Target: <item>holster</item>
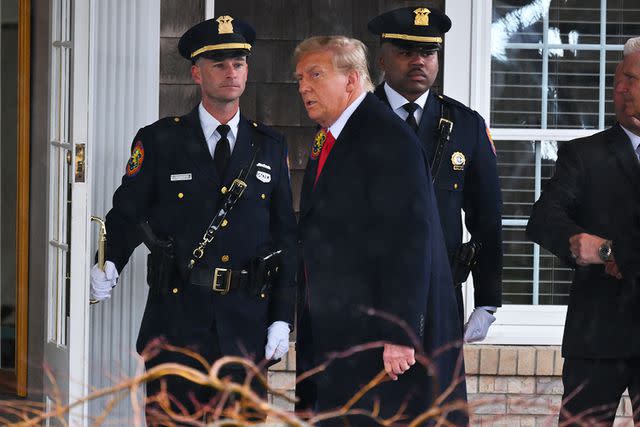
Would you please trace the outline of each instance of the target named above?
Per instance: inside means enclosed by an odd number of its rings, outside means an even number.
[[[481,248],[481,243],[470,241],[462,244],[457,250],[452,263],[452,273],[454,286],[458,287],[462,285],[462,283],[466,281],[470,273],[477,263],[478,258],[478,254]]]
[[[272,288],[276,282],[280,273],[282,260],[282,250],[266,250],[251,259],[249,269],[249,293],[256,296],[261,299],[265,298],[269,295]]]
[[[147,258],[147,283],[150,287],[151,292],[163,294],[168,293],[172,286],[172,281],[176,275],[176,268],[173,238],[161,239],[156,236],[147,222],[143,222],[140,227],[144,243],[150,251],[150,253]]]

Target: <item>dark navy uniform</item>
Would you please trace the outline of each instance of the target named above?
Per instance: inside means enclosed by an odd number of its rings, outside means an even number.
[[[185,332],[200,328],[209,328],[214,320],[217,327],[221,354],[242,354],[243,349],[259,359],[263,356],[265,333],[269,321],[281,320],[291,322],[293,317],[291,263],[284,263],[284,273],[269,299],[260,300],[243,292],[217,293],[208,288],[191,285],[183,279],[188,275],[186,267],[209,224],[218,210],[224,194],[242,169],[249,166],[254,150],[259,149],[253,170],[247,181],[248,187],[217,234],[213,243],[206,247],[203,262],[212,268],[247,269],[250,260],[259,250],[268,246],[289,249],[291,255],[295,231],[295,223],[286,157],[287,150],[284,138],[265,126],[241,117],[237,140],[224,179],[220,179],[202,133],[197,108],[186,116],[165,118],[140,130],[134,140],[132,152],[141,154],[136,171],[131,174],[131,159],[121,185],[113,197],[113,207],[107,216],[108,239],[106,257],[121,271],[132,252],[142,242],[137,227],[141,221],[147,220],[156,234],[162,238],[173,237],[176,254],[175,284],[166,295],[150,294],[137,343],[139,353],[153,337],[169,336],[178,344],[185,344]],[[270,176],[268,183],[255,177],[259,171]]]
[[[449,142],[445,146],[442,162],[434,184],[448,254],[451,261],[462,242],[462,225],[461,210],[465,211],[465,225],[470,232],[473,240],[481,244],[478,263],[473,271],[475,306],[501,306],[501,294],[502,244],[501,233],[501,196],[498,178],[495,149],[484,121],[479,114],[457,101],[445,96],[430,93],[419,126],[418,135],[427,153],[428,158],[432,160],[439,135],[438,124],[442,114],[443,105],[450,110],[450,119],[454,124]],[[387,97],[381,84],[374,93],[388,105]]]
[[[154,339],[163,338],[174,346],[190,348],[209,362],[226,355],[246,356],[257,361],[263,360],[268,327],[274,320],[293,324],[295,295],[294,283],[296,222],[293,210],[287,159],[287,146],[283,136],[263,125],[240,116],[234,148],[222,174],[218,169],[206,143],[197,107],[185,116],[164,118],[139,130],[134,140],[125,175],[113,198],[113,207],[105,218],[108,237],[105,258],[114,263],[119,271],[123,269],[133,251],[143,240],[138,225],[145,220],[159,239],[172,239],[175,255],[168,286],[162,287],[152,282],[136,346],[140,354]],[[206,21],[191,29],[180,41],[181,54],[192,60],[201,53],[224,54],[233,57],[246,55],[255,35],[243,22],[235,21],[235,33],[229,16],[221,22]],[[247,289],[250,261],[265,250],[284,250],[279,273],[271,291],[263,298]],[[204,248],[204,255],[191,270],[187,267],[211,222],[218,212],[233,181],[248,170],[247,188],[221,225],[213,241]],[[201,399],[197,385],[166,376],[170,393],[189,408],[190,393]],[[202,369],[198,362],[174,352],[167,351],[146,362],[148,369],[162,362],[178,362]],[[212,288],[215,268],[231,271],[231,290],[225,294]],[[151,397],[159,388],[158,382],[147,385],[147,394]],[[196,271],[200,273],[198,281],[194,279]],[[230,45],[235,50],[225,51]],[[220,34],[211,31],[220,28]]]
[[[440,134],[439,123],[443,116],[453,122],[452,132],[443,152],[442,159],[434,184],[448,255],[451,262],[462,243],[462,223],[461,210],[465,211],[465,223],[473,241],[481,245],[477,264],[473,271],[475,298],[475,306],[490,306],[497,307],[501,305],[502,240],[501,235],[501,201],[495,149],[485,122],[479,114],[454,99],[434,94],[427,83],[412,86],[412,82],[401,81],[396,83],[412,90],[429,91],[419,123],[411,123],[423,145],[430,163],[434,157]],[[451,26],[451,20],[443,13],[434,9],[408,7],[389,11],[371,20],[368,25],[370,32],[380,35],[382,43],[390,43],[409,52],[417,52],[425,57],[440,49],[443,35]],[[382,83],[376,89],[375,93],[383,102],[390,104]],[[462,293],[459,287],[457,293],[460,317],[463,318]],[[427,65],[426,74],[431,73],[430,78],[435,79],[438,69],[436,61],[430,70]],[[395,71],[408,73],[412,68],[408,65],[406,70]],[[402,91],[395,87],[397,93]]]

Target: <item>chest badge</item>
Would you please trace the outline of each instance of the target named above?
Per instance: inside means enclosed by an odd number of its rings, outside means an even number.
[[[453,170],[460,171],[464,170],[465,165],[466,163],[466,159],[463,153],[457,151],[452,154],[451,159]]]
[[[267,172],[260,170],[259,169],[256,173],[256,178],[260,181],[264,183],[269,183],[271,180],[271,174]]]
[[[317,160],[320,154],[325,141],[326,141],[326,133],[324,129],[322,129],[316,134],[313,147],[312,146],[311,159],[313,160]]]

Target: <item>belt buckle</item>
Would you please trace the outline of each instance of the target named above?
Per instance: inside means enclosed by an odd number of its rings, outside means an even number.
[[[230,290],[231,278],[232,273],[229,269],[223,268],[216,268],[214,271],[214,277],[212,289],[213,291],[218,292],[222,295],[226,295]],[[224,277],[221,280],[221,274]]]

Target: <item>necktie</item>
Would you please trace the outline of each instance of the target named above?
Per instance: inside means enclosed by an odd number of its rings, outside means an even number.
[[[219,174],[222,179],[224,174],[228,161],[230,157],[230,145],[227,136],[228,132],[230,131],[230,127],[227,125],[220,125],[217,127],[217,131],[221,136],[220,140],[217,142],[214,154],[214,161]]]
[[[334,144],[335,140],[333,136],[330,131],[326,133],[326,139],[323,145],[321,153],[319,159],[316,177],[314,183],[314,187],[321,173],[323,167]]]
[[[415,118],[414,113],[418,107],[418,103],[410,102],[403,105],[403,107],[408,113],[408,115],[406,119],[406,123],[417,133],[418,129],[418,124]]]

